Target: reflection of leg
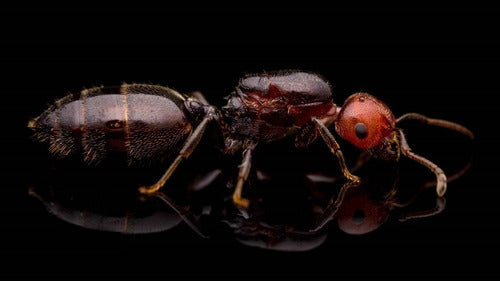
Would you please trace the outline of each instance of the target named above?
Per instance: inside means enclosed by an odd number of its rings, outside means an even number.
[[[433,208],[428,210],[420,211],[416,211],[408,213],[404,213],[399,217],[399,221],[405,221],[411,219],[428,217],[436,215],[442,212],[445,208],[446,204],[446,200],[442,197],[438,197],[436,200],[436,206]]]
[[[316,188],[316,183],[334,183],[342,180],[343,176],[329,176],[318,173],[319,174],[313,173],[309,173],[305,175],[305,179],[314,197],[319,198],[324,198],[323,194]],[[362,151],[357,160],[355,164],[349,169],[351,172],[355,172],[359,169],[363,167],[365,164],[371,160],[372,156],[368,151]]]
[[[205,239],[206,237],[201,230],[201,227],[197,219],[187,210],[177,205],[170,197],[165,194],[161,192],[157,192],[153,194],[153,195],[160,199],[164,202],[175,211],[186,224],[198,234]]]
[[[246,148],[243,153],[243,161],[239,167],[239,171],[237,184],[235,190],[233,194],[233,201],[238,207],[248,208],[250,201],[247,199],[241,197],[244,184],[246,181],[250,172],[251,166],[252,148]]]
[[[474,139],[474,135],[470,130],[463,126],[459,124],[449,121],[438,119],[429,118],[423,115],[416,113],[407,113],[396,119],[396,123],[406,120],[416,120],[429,125],[441,127],[453,130],[467,136],[472,139]]]
[[[436,191],[439,197],[444,195],[446,191],[447,185],[447,178],[445,174],[442,169],[435,164],[429,160],[412,152],[402,131],[402,130],[398,129],[397,133],[398,132],[400,140],[401,152],[407,157],[425,166],[433,172],[436,176],[437,181],[436,186]]]
[[[208,123],[211,119],[211,117],[206,117],[196,128],[193,133],[189,136],[179,154],[163,175],[156,183],[150,186],[144,186],[139,188],[139,192],[145,194],[150,194],[155,192],[159,190],[166,182],[170,177],[177,167],[182,160],[188,158],[198,144],[202,137],[205,129]]]
[[[329,204],[324,211],[316,221],[313,227],[309,232],[314,232],[319,230],[323,228],[330,220],[334,219],[335,216],[344,199],[346,193],[348,189],[359,184],[358,182],[347,181],[341,188],[335,200],[332,199]]]
[[[323,139],[326,144],[330,149],[337,157],[342,171],[346,178],[350,179],[349,180],[357,182],[361,180],[356,176],[351,174],[345,163],[345,160],[338,144],[333,136],[328,129],[322,122],[315,118],[312,120],[317,124],[317,128]]]

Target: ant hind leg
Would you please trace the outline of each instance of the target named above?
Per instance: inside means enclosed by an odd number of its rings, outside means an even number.
[[[139,192],[143,194],[153,194],[165,185],[166,181],[168,180],[182,160],[188,158],[194,150],[200,141],[206,128],[208,124],[213,118],[210,116],[206,116],[200,123],[193,132],[188,138],[184,144],[183,148],[180,150],[179,154],[159,180],[154,184],[150,186],[143,186],[139,188]]]

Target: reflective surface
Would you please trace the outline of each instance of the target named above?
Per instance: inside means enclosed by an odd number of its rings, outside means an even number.
[[[135,168],[110,169],[118,164],[113,160],[103,167],[84,167],[75,159],[54,162],[51,171],[45,178],[46,183],[29,187],[28,193],[39,200],[50,214],[67,223],[88,229],[129,234],[142,234],[167,232],[182,224],[187,226],[202,239],[232,239],[243,245],[277,251],[309,251],[321,246],[329,236],[368,234],[377,230],[385,224],[401,224],[413,219],[424,219],[439,214],[445,209],[446,199],[435,194],[435,181],[430,174],[426,176],[423,168],[412,172],[415,166],[384,162],[361,155],[353,168],[363,180],[359,183],[348,182],[336,171],[324,172],[324,166],[315,168],[308,165],[300,165],[296,159],[284,164],[279,157],[271,157],[276,151],[263,151],[267,163],[256,164],[248,183],[249,191],[246,195],[253,204],[246,210],[235,207],[231,199],[235,178],[234,167],[230,167],[231,159],[223,159],[206,166],[205,171],[194,173],[198,169],[196,159],[190,159],[183,169],[190,173],[178,175],[162,190],[150,196],[140,195],[136,190],[142,177],[153,181],[156,173],[146,168]],[[312,156],[306,151],[295,151],[303,162],[328,163],[333,155],[323,153]],[[468,170],[472,162],[466,162],[450,176],[450,182],[458,178]],[[208,143],[199,153],[199,157],[213,157],[217,151]],[[278,151],[291,144],[287,140],[272,147],[282,146]],[[216,165],[222,166],[209,171]]]
[[[0,88],[2,125],[1,148],[0,244],[2,280],[78,279],[191,280],[293,279],[354,280],[409,280],[500,279],[496,254],[500,250],[499,165],[498,103],[499,35],[500,13],[497,9],[454,5],[436,9],[388,7],[340,9],[319,5],[288,5],[272,8],[270,3],[250,3],[238,11],[210,3],[210,9],[191,4],[185,9],[128,6],[67,8],[46,3],[25,5],[14,10],[2,7],[0,20],[2,81]],[[320,141],[305,149],[293,148],[293,141],[259,146],[254,156],[252,179],[243,192],[257,202],[247,215],[237,211],[228,200],[242,155],[222,159],[210,129],[190,159],[182,163],[164,191],[183,211],[180,216],[159,198],[151,198],[152,206],[136,197],[136,186],[155,183],[168,164],[128,168],[119,163],[82,169],[77,161],[49,162],[46,149],[32,142],[26,124],[60,96],[94,86],[127,83],[150,83],[168,86],[184,93],[199,90],[218,108],[228,103],[224,98],[233,90],[242,74],[291,68],[317,72],[333,84],[333,102],[341,105],[350,94],[365,90],[386,103],[397,117],[411,111],[460,123],[471,129],[477,137],[472,144],[457,134],[408,122],[402,127],[413,150],[437,164],[449,175],[462,168],[473,154],[473,164],[465,174],[448,185],[445,209],[434,215],[441,205],[431,187],[418,192],[419,186],[434,177],[428,170],[404,160],[395,168],[375,162],[359,171],[382,189],[362,187],[345,193],[344,207],[357,200],[364,207],[326,208],[331,199],[335,200],[344,182],[327,180],[339,176],[338,161]],[[155,222],[155,233],[127,234],[80,227],[91,221],[95,228],[106,228],[99,222],[116,221],[112,230],[125,229],[127,219],[134,222],[127,229],[151,231],[137,221],[155,214],[173,223],[165,226]],[[69,211],[68,219],[80,216],[78,226],[49,213],[44,203],[27,192],[30,187],[45,200],[61,199],[59,211]],[[339,138],[348,166],[354,166],[359,152]],[[219,169],[220,175],[206,184],[190,185],[198,177]],[[309,174],[327,176],[315,184],[307,180]],[[317,232],[309,233],[317,220],[325,223]],[[257,180],[257,169],[269,176],[270,180]],[[189,213],[198,226],[185,223]],[[207,240],[193,230],[204,230]],[[299,239],[305,245],[297,252]],[[95,199],[99,192],[108,193]]]

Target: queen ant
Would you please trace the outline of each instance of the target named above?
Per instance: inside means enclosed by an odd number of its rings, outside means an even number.
[[[163,187],[183,159],[188,158],[198,145],[208,124],[212,122],[218,123],[225,140],[224,153],[232,154],[243,149],[243,159],[239,168],[238,179],[233,195],[233,202],[240,207],[247,208],[251,202],[242,196],[243,186],[250,172],[253,152],[258,144],[276,141],[289,136],[295,136],[295,147],[305,147],[320,137],[337,158],[343,175],[350,181],[357,182],[361,180],[349,171],[338,143],[328,128],[333,125],[339,136],[361,149],[377,157],[390,161],[398,161],[401,154],[425,166],[435,174],[437,180],[436,189],[438,195],[442,197],[446,193],[447,179],[445,173],[436,164],[412,151],[402,130],[396,126],[405,120],[414,119],[426,124],[451,129],[473,139],[473,133],[463,126],[449,121],[434,119],[415,113],[407,113],[396,119],[388,107],[374,96],[366,93],[356,93],[347,98],[342,107],[333,102],[331,85],[321,76],[310,72],[296,71],[279,71],[244,76],[228,98],[228,103],[220,110],[208,103],[201,93],[196,92],[191,95],[183,95],[170,88],[145,84],[123,84],[119,87],[98,87],[84,90],[78,95],[69,95],[59,100],[39,116],[28,123],[38,141],[48,143],[50,152],[61,158],[81,150],[86,163],[98,163],[110,152],[124,152],[129,163],[157,158],[174,153],[176,157],[159,180],[153,185],[140,187],[139,192],[150,195]]]

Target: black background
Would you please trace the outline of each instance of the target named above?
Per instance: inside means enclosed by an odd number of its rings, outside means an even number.
[[[138,8],[133,6],[117,8],[10,8],[1,10],[0,60],[2,71],[0,89],[2,111],[2,192],[1,253],[6,259],[0,266],[9,278],[55,276],[78,277],[102,276],[119,278],[155,276],[162,279],[230,275],[236,278],[244,277],[353,278],[371,278],[387,276],[457,278],[498,277],[498,223],[497,134],[499,47],[498,29],[500,10],[464,7],[396,9],[388,8],[365,9],[314,7],[267,7],[261,2],[245,9],[212,8]],[[417,112],[458,122],[472,129],[476,133],[474,165],[466,175],[449,186],[447,210],[441,215],[412,223],[388,227],[365,236],[350,236],[339,233],[330,237],[322,247],[307,253],[282,253],[244,247],[234,242],[213,242],[202,240],[185,228],[164,235],[128,236],[90,231],[70,226],[47,214],[41,204],[27,195],[26,188],[40,160],[33,160],[34,149],[25,123],[45,109],[45,105],[68,92],[96,85],[115,85],[124,82],[145,82],[170,86],[182,92],[200,90],[217,106],[223,105],[223,99],[233,88],[242,74],[288,68],[309,70],[322,74],[333,84],[334,100],[338,105],[352,93],[362,90],[372,93],[388,104],[397,116],[407,112]],[[422,134],[408,134],[414,149],[444,165],[461,161],[471,152],[470,143],[458,140],[453,146],[453,138],[441,139],[438,130],[421,130]]]

